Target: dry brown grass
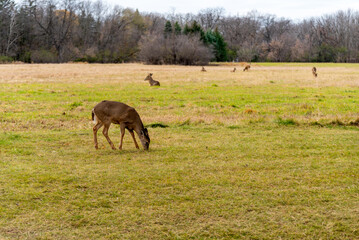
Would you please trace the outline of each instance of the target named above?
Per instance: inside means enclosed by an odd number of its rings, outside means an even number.
[[[259,64],[252,64],[251,71],[244,75],[240,70],[235,74],[229,72],[234,65],[228,66],[206,66],[207,73],[200,72],[198,66],[170,66],[172,65],[159,66],[136,64],[30,64],[5,64],[0,66],[0,83],[49,83],[53,82],[62,83],[134,83],[141,83],[147,74],[150,72],[154,73],[154,78],[164,84],[179,84],[189,82],[202,82],[211,81],[226,85],[241,85],[250,86],[263,85],[271,83],[288,85],[292,85],[298,87],[317,87],[338,86],[342,87],[346,86],[355,87],[359,87],[359,68],[345,67],[341,65],[337,67],[322,67],[318,68],[318,78],[313,78],[311,71],[311,63],[306,66],[291,67],[285,66],[267,66]],[[241,63],[236,64],[241,66]]]

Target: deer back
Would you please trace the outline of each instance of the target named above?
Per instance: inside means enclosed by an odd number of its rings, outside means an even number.
[[[130,124],[141,124],[142,126],[142,122],[139,116],[139,115],[135,109],[123,103],[114,101],[106,101],[106,100],[99,103],[94,107],[93,111],[96,116],[101,122],[106,123],[112,123],[119,124],[123,122]]]

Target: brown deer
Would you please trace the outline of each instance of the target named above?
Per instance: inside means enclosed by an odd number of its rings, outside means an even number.
[[[153,74],[151,73],[150,72],[144,80],[145,81],[149,81],[151,87],[152,86],[160,86],[160,82],[153,79],[152,76]]]
[[[144,149],[148,151],[150,140],[147,129],[144,127],[139,115],[135,109],[121,102],[110,101],[106,101],[106,100],[99,103],[93,108],[92,113],[92,119],[96,125],[93,128],[94,140],[95,148],[98,149],[97,135],[97,131],[104,125],[103,134],[106,138],[112,149],[116,149],[114,145],[110,139],[108,135],[108,131],[111,123],[120,124],[121,136],[121,141],[119,147],[121,151],[123,143],[123,139],[125,132],[126,128],[130,133],[137,149],[139,148],[134,135],[134,131],[136,132],[141,142]]]
[[[202,66],[201,72],[206,72],[206,69]]]
[[[249,71],[249,70],[251,66],[252,65],[248,65],[248,63],[243,70],[244,71]]]
[[[312,69],[312,73],[314,77],[317,77],[317,71],[316,67],[313,67]]]
[[[231,72],[235,72],[236,70],[236,69],[235,67],[232,71],[231,69]]]

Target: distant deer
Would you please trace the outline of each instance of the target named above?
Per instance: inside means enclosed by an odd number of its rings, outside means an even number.
[[[149,81],[151,87],[152,86],[160,86],[160,82],[153,79],[152,76],[153,74],[151,73],[150,72],[144,80],[145,81]]]
[[[317,77],[317,71],[316,67],[313,67],[312,69],[312,73],[314,77]]]
[[[231,69],[231,72],[235,72],[236,70],[236,69],[235,67],[232,71]]]
[[[206,69],[202,66],[201,72],[206,72]]]
[[[92,111],[92,119],[96,125],[93,128],[94,140],[95,148],[98,149],[97,135],[97,131],[104,125],[103,134],[106,138],[112,149],[116,149],[114,145],[110,139],[108,135],[108,131],[111,123],[120,124],[121,136],[121,141],[119,147],[121,151],[123,143],[123,139],[125,132],[126,128],[130,133],[137,149],[139,148],[134,135],[134,131],[136,132],[139,138],[144,149],[148,151],[150,140],[147,129],[144,127],[139,115],[135,109],[125,104],[120,102],[110,101],[102,101],[95,106]]]
[[[251,65],[249,64],[250,65],[247,64],[243,70],[244,71],[248,71],[250,69]]]

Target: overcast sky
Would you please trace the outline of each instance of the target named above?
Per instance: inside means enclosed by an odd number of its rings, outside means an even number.
[[[266,13],[273,14],[279,17],[285,17],[295,20],[299,20],[305,18],[319,16],[330,13],[333,13],[339,10],[346,10],[350,9],[355,10],[359,10],[359,0],[245,0],[247,1],[239,0],[169,0],[132,0],[128,1],[104,0],[111,4],[116,4],[123,7],[128,7],[139,10],[141,12],[148,12],[169,13],[175,11],[175,13],[197,13],[200,9],[221,7],[225,9],[225,15],[243,15],[250,11],[255,10],[259,11],[261,13]]]

